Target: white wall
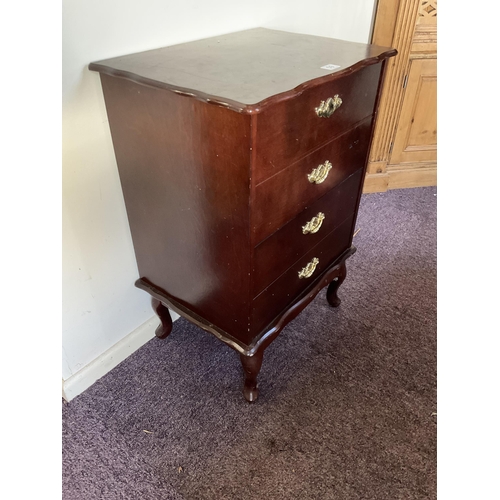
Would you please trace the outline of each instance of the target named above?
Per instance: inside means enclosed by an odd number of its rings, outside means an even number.
[[[69,379],[150,319],[152,315],[148,295],[133,286],[138,274],[110,136],[98,73],[87,71],[90,62],[111,57],[256,27],[265,27],[368,43],[375,0],[243,0],[75,0],[64,0],[63,5],[63,318],[63,380]]]

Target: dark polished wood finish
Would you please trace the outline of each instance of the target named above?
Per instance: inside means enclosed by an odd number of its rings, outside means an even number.
[[[365,118],[373,115],[381,69],[380,63],[362,68],[345,77],[334,73],[327,82],[312,82],[299,96],[292,100],[281,100],[263,109],[256,118],[258,132],[257,136],[255,168],[257,183],[275,174],[310,151],[351,129]],[[342,106],[329,118],[318,118],[313,111],[320,103],[337,94],[342,97]]]
[[[240,358],[243,368],[245,376],[243,391],[243,393],[247,401],[254,402],[258,396],[257,377],[260,371],[262,365],[264,349],[260,348],[253,355],[249,356],[240,353]]]
[[[101,75],[109,122],[140,276],[156,284],[178,301],[225,330],[247,330],[250,299],[249,280],[251,254],[241,250],[249,248],[249,150],[250,120],[248,116],[170,92],[143,86],[127,80]]]
[[[355,251],[352,240],[385,61],[396,52],[391,49],[263,29],[257,29],[93,63],[89,68],[100,72],[107,112],[140,276],[135,285],[152,295],[152,304],[161,321],[156,335],[164,339],[173,328],[167,306],[239,352],[245,375],[244,396],[250,402],[258,397],[257,379],[264,351],[286,325],[328,284],[327,298],[331,305],[338,305],[337,288],[345,278],[345,261]],[[343,103],[329,119],[318,116],[314,109],[323,101],[338,94]],[[333,166],[322,183],[310,183],[307,174],[327,160]],[[301,229],[320,212],[325,216],[320,229],[307,235]],[[321,68],[330,63],[339,68]]]
[[[327,300],[329,304],[333,307],[337,307],[340,305],[341,301],[337,294],[339,288],[345,279],[347,274],[345,262],[344,262],[339,269],[339,273],[337,277],[333,279],[328,287],[327,292]]]
[[[253,301],[251,328],[251,334],[255,335],[294,300],[296,296],[306,290],[316,277],[326,270],[337,260],[338,256],[344,253],[351,245],[351,238],[353,223],[353,214],[344,222],[304,255],[293,265],[259,294]],[[320,260],[311,278],[298,279],[299,272],[314,258]]]
[[[262,183],[255,187],[255,207],[252,213],[251,225],[255,243],[257,244],[293,218],[304,209],[340,183],[355,171],[363,168],[366,160],[366,151],[369,143],[372,117],[364,121],[357,127],[341,136],[325,147],[321,148]],[[307,176],[313,169],[328,160],[332,164],[332,168],[323,182],[319,184],[309,182]],[[280,197],[275,196],[277,192],[283,193]]]
[[[212,104],[245,113],[253,113],[279,101],[294,98],[312,85],[317,86],[341,76],[350,75],[353,71],[379,62],[398,53],[394,49],[322,37],[297,34],[261,28],[257,28],[201,40],[90,63],[89,69],[156,88],[168,90]],[[328,63],[339,67],[333,69],[322,69]]]
[[[361,186],[364,170],[360,169],[344,181],[329,191],[321,198],[304,210],[295,218],[256,247],[254,251],[254,260],[253,273],[254,283],[254,296],[258,295],[268,284],[278,278],[310,249],[314,247],[343,222],[346,218],[352,214],[356,206],[358,190]],[[317,233],[303,235],[303,227],[319,213],[323,213],[325,217]],[[290,245],[291,240],[294,244]]]
[[[152,307],[156,314],[157,314],[161,321],[160,325],[156,329],[155,334],[158,338],[163,339],[167,337],[171,333],[173,325],[171,317],[168,308],[163,305],[162,302],[154,297],[152,297],[151,300]]]

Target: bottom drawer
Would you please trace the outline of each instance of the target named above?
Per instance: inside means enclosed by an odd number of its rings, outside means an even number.
[[[252,303],[251,324],[252,336],[257,335],[279,315],[290,304],[304,291],[346,250],[350,247],[354,214],[353,214],[309,251],[304,256],[257,296]],[[299,273],[311,263],[315,258],[319,261],[309,277],[299,278]]]

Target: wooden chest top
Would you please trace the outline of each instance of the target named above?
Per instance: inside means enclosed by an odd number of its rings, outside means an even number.
[[[300,92],[307,82],[333,74],[353,71],[358,63],[369,64],[394,54],[394,49],[315,36],[298,34],[262,28],[256,28],[239,32],[123,56],[92,63],[90,69],[111,75],[124,77],[137,82],[161,88],[167,88],[195,96],[200,99],[217,103],[239,111],[250,112],[267,100],[281,94]]]

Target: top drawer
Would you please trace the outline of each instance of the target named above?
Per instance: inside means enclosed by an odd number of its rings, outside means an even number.
[[[298,95],[268,106],[256,115],[256,142],[254,146],[255,161],[253,175],[257,184],[270,177],[308,153],[311,150],[332,139],[351,128],[357,123],[374,112],[376,98],[381,68],[381,64],[374,64],[328,82],[308,88]],[[338,95],[343,102],[329,118],[319,117],[315,111],[320,105],[321,101],[325,101]]]

